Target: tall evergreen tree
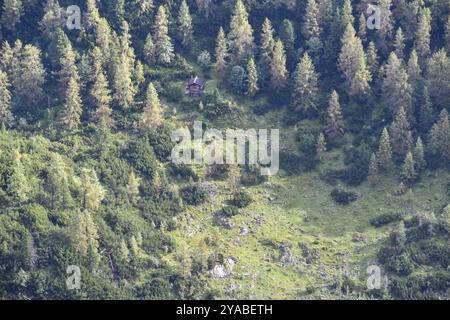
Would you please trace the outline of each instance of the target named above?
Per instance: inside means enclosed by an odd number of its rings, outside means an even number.
[[[331,95],[329,102],[329,106],[327,112],[327,126],[325,131],[328,136],[335,137],[341,136],[345,134],[344,124],[343,121],[342,112],[339,101],[339,97],[338,93],[334,90]]]
[[[434,53],[428,61],[426,71],[426,78],[428,81],[428,88],[434,105],[442,107],[448,107],[450,104],[450,59],[445,50],[442,49],[435,53]]]
[[[287,80],[288,76],[288,72],[286,68],[286,56],[283,44],[281,40],[278,40],[275,45],[272,63],[271,72],[271,80],[272,86],[275,90],[279,90],[285,87]]]
[[[404,58],[405,38],[402,31],[401,27],[397,29],[394,40],[394,51],[397,56],[400,60],[403,60]]]
[[[259,91],[258,80],[258,74],[255,62],[253,58],[251,58],[248,63],[247,68],[248,84],[248,88],[246,94],[249,96],[253,96]]]
[[[179,30],[181,34],[182,44],[183,46],[188,47],[191,43],[193,39],[193,33],[192,18],[190,14],[189,7],[186,1],[187,0],[182,0],[178,14],[178,24]]]
[[[101,184],[96,173],[93,169],[89,169],[83,168],[81,172],[80,179],[80,194],[82,202],[82,205],[85,210],[94,211],[98,209],[105,196],[105,190]]]
[[[343,74],[346,84],[348,94],[352,96],[357,96],[362,95],[368,92],[370,88],[369,82],[371,81],[371,75],[366,64],[366,59],[361,40],[356,35],[353,26],[349,23],[342,39],[342,46],[338,62],[339,68]]]
[[[242,1],[243,0],[237,0],[236,4],[230,24],[230,31],[228,35],[228,39],[230,43],[230,47],[234,61],[239,62],[243,59],[253,54],[254,44],[253,29],[248,20],[248,13]]]
[[[319,8],[316,0],[307,0],[306,11],[302,26],[302,33],[304,37],[308,40],[314,37],[316,38],[320,38],[321,29],[318,20],[319,12]]]
[[[154,45],[151,33],[150,32],[147,36],[143,52],[146,64],[152,64],[155,60],[155,45]]]
[[[142,116],[142,125],[144,130],[149,130],[156,129],[162,124],[163,118],[163,113],[161,104],[156,89],[152,83],[150,83],[147,90],[146,102],[144,108],[144,112]]]
[[[412,152],[408,152],[406,156],[402,167],[400,176],[401,176],[402,181],[409,184],[410,183],[414,182],[417,178],[417,173],[415,167],[415,162],[413,158]]]
[[[319,161],[322,161],[327,150],[326,148],[326,144],[325,135],[324,137],[323,133],[320,133],[316,143],[316,153],[319,159]]]
[[[31,190],[27,176],[24,168],[22,162],[22,156],[18,150],[13,151],[12,161],[11,172],[7,180],[6,190],[16,204],[22,204],[28,201],[30,196]]]
[[[395,114],[402,108],[408,113],[410,110],[412,99],[412,88],[408,81],[408,75],[402,66],[400,61],[394,52],[392,52],[384,68],[384,73],[382,85],[382,94],[385,105]]]
[[[160,6],[156,17],[153,29],[154,31],[154,35],[155,53],[157,60],[161,64],[168,65],[172,62],[174,58],[173,47],[172,41],[169,35],[169,31],[168,26],[169,23],[165,7],[164,6]]]
[[[415,167],[417,172],[420,173],[424,168],[425,170],[426,164],[424,146],[421,138],[419,136],[416,142],[414,150],[413,157],[415,160]]]
[[[267,17],[263,23],[261,36],[260,57],[260,62],[264,70],[267,72],[269,71],[271,66],[275,45],[274,32],[271,21]]]
[[[379,171],[378,164],[378,160],[375,154],[376,153],[372,153],[369,164],[368,175],[368,177],[367,177],[370,184],[375,185],[378,180]]]
[[[0,71],[0,124],[4,124],[9,118],[11,114],[11,94],[9,89],[10,85],[8,78],[6,73],[1,70]]]
[[[420,58],[425,59],[429,55],[430,51],[430,47],[431,25],[431,13],[428,8],[425,8],[421,11],[420,15],[415,38],[415,47]]]
[[[410,126],[407,115],[403,107],[401,107],[396,116],[391,126],[390,131],[390,135],[393,149],[394,153],[403,156],[407,153],[410,149],[412,145],[412,134],[410,128]]]
[[[385,170],[389,170],[391,169],[393,165],[392,158],[392,149],[391,145],[390,138],[388,131],[386,128],[384,128],[380,139],[379,148],[376,155],[378,161],[378,165],[380,169]]]
[[[439,157],[441,159],[447,164],[450,162],[450,122],[448,113],[446,109],[443,109],[436,124],[434,124],[430,131],[429,137],[429,141],[428,145],[432,154]]]
[[[70,78],[66,91],[65,95],[65,99],[63,109],[61,115],[60,123],[63,130],[70,132],[76,131],[78,129],[81,122],[80,119],[82,111],[82,103],[81,101],[79,84],[77,82],[75,78]]]
[[[219,72],[223,71],[227,64],[228,52],[228,46],[223,28],[221,27],[220,27],[217,38],[216,43],[215,55],[216,61],[214,65],[215,71]]]
[[[361,13],[359,19],[359,26],[358,30],[357,35],[364,43],[367,37],[367,22],[364,13]]]
[[[83,212],[78,212],[69,226],[69,232],[70,238],[73,248],[77,251],[84,257],[88,257],[89,254],[98,251],[99,244],[98,243],[98,233],[97,228],[88,210]]]
[[[379,65],[378,61],[378,57],[377,50],[375,46],[374,42],[371,41],[368,45],[366,55],[367,63],[367,67],[371,74],[375,75],[378,70]]]
[[[15,31],[17,25],[20,21],[23,14],[23,6],[21,0],[4,0],[3,2],[1,20],[2,25],[5,30]]]
[[[303,57],[299,63],[294,74],[293,79],[293,95],[292,95],[295,111],[300,111],[306,113],[317,108],[318,79],[313,63],[307,52]]]
[[[418,56],[414,48],[411,52],[410,57],[408,61],[407,68],[408,80],[412,87],[416,87],[417,81],[421,79],[421,70],[418,58]]]
[[[108,81],[106,77],[103,72],[100,72],[95,80],[90,92],[91,97],[95,110],[92,117],[94,122],[103,122],[108,125],[108,128],[112,126],[114,122],[112,118],[112,111],[110,107],[111,100],[111,94],[108,85]]]

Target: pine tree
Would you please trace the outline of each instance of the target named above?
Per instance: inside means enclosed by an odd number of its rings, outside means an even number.
[[[325,136],[321,133],[320,133],[317,140],[316,147],[316,152],[320,162],[321,160],[322,162],[325,152],[326,154],[327,149],[326,148],[326,143]]]
[[[341,136],[345,134],[344,124],[343,121],[342,112],[339,101],[339,97],[338,93],[334,90],[331,95],[329,102],[329,106],[327,112],[327,121],[326,134],[331,137],[336,137]]]
[[[169,23],[165,7],[160,5],[155,21],[154,28],[154,36],[155,52],[156,58],[159,63],[163,65],[168,65],[172,62],[174,58],[173,47],[172,41],[169,35],[168,24]]]
[[[412,97],[412,90],[411,86],[408,82],[408,75],[402,66],[400,61],[394,52],[392,52],[384,68],[384,72],[382,86],[382,93],[384,104],[389,107],[393,114],[396,114],[402,107],[407,113],[410,110]]]
[[[99,245],[98,242],[98,233],[97,228],[88,210],[83,212],[78,212],[69,227],[69,233],[73,248],[77,251],[84,257],[86,257],[94,252],[97,253]]]
[[[306,12],[304,16],[304,20],[302,26],[302,33],[304,37],[308,40],[312,38],[320,38],[321,31],[320,26],[318,21],[319,9],[318,5],[316,0],[308,0],[306,7]]]
[[[15,31],[17,25],[20,21],[23,14],[23,6],[21,0],[5,0],[3,1],[1,21],[2,25],[6,30]]]
[[[410,126],[407,115],[403,107],[401,107],[396,116],[391,126],[390,130],[390,134],[393,150],[395,154],[403,156],[407,153],[410,149],[412,145],[412,134],[410,128]]]
[[[103,72],[100,72],[95,80],[90,92],[91,97],[95,110],[94,114],[92,116],[93,121],[97,123],[103,122],[109,127],[113,126],[114,122],[112,118],[112,109],[110,108],[111,98],[111,93],[108,86],[108,81],[106,77]]]
[[[150,32],[147,36],[143,52],[144,53],[144,57],[147,64],[151,64],[155,62],[155,48],[152,37],[151,33]]]
[[[367,66],[368,69],[372,75],[375,75],[378,70],[379,65],[378,61],[378,57],[377,50],[375,46],[374,42],[371,41],[368,45],[366,54]]]
[[[258,81],[258,73],[257,71],[255,62],[253,58],[251,58],[248,63],[247,68],[248,84],[248,88],[246,94],[247,95],[251,97],[255,95],[259,90]]]
[[[419,56],[423,60],[428,56],[430,52],[430,45],[431,23],[431,13],[428,8],[424,8],[420,14],[419,21],[416,32],[415,41],[415,47]]]
[[[188,47],[191,43],[193,39],[193,32],[192,19],[190,13],[189,8],[186,2],[186,0],[182,0],[178,14],[178,25],[181,35],[182,41],[181,41],[183,46]]]
[[[411,52],[407,67],[408,80],[412,87],[415,87],[416,83],[421,79],[421,69],[419,63],[418,56],[414,48]]]
[[[318,77],[315,71],[314,65],[311,59],[306,52],[303,57],[299,63],[294,74],[293,79],[293,97],[292,95],[295,111],[300,111],[306,113],[317,108],[318,79]]]
[[[105,196],[105,190],[101,184],[95,171],[91,169],[82,169],[80,179],[80,194],[82,202],[83,208],[90,211],[97,210],[99,207]]]
[[[415,162],[413,158],[412,152],[408,152],[405,158],[400,175],[401,175],[402,182],[403,181],[408,184],[414,182],[417,178],[417,173],[415,167]]]
[[[288,76],[288,72],[286,68],[286,56],[283,44],[281,40],[278,40],[275,44],[272,63],[271,72],[271,82],[272,86],[275,90],[279,90],[285,87],[287,80]]]
[[[370,184],[375,185],[378,180],[379,171],[378,164],[378,160],[375,154],[373,152],[370,159],[370,160],[368,172],[368,180]]]
[[[446,107],[450,105],[450,59],[446,54],[445,50],[442,49],[437,52],[433,54],[431,58],[428,61],[426,69],[427,71],[426,77],[428,81],[428,87],[434,106]]]
[[[394,46],[394,51],[397,56],[400,60],[403,60],[404,58],[405,38],[403,34],[403,32],[401,28],[398,28],[396,34],[395,33]]]
[[[228,35],[228,39],[230,43],[230,47],[233,57],[233,61],[238,62],[242,61],[245,58],[252,55],[254,48],[254,44],[253,29],[248,20],[248,14],[242,0],[237,0],[236,4],[230,24],[230,32]]]
[[[8,120],[11,114],[11,94],[9,89],[10,85],[8,78],[6,73],[1,70],[0,71],[0,124],[5,124]]]
[[[391,169],[393,165],[392,158],[392,149],[391,145],[390,138],[388,131],[385,127],[380,138],[379,148],[378,151],[376,155],[378,161],[378,165],[380,169],[385,170],[389,170]]]
[[[228,46],[223,28],[221,27],[220,27],[217,38],[216,43],[215,55],[216,61],[214,65],[214,69],[218,72],[220,72],[224,70],[227,64],[226,59],[227,61],[228,55]]]
[[[418,137],[414,150],[413,157],[415,160],[416,170],[419,174],[426,166],[426,162],[424,154],[424,148],[423,143],[420,137]]]
[[[163,120],[162,109],[161,104],[159,100],[158,94],[153,84],[154,83],[150,83],[148,87],[146,101],[144,108],[144,112],[142,118],[142,125],[145,130],[150,130],[158,128],[161,124]]]
[[[260,52],[260,62],[264,70],[267,72],[270,70],[272,64],[272,60],[274,52],[275,44],[274,36],[274,32],[271,21],[267,17],[264,22],[262,27]]]
[[[355,31],[351,24],[349,24],[342,39],[342,46],[338,62],[339,68],[343,74],[346,83],[347,91],[350,96],[357,96],[362,95],[368,92],[370,88],[369,83],[371,80],[371,75],[368,69],[367,70],[366,59],[361,40],[356,36]]]
[[[80,89],[78,84],[75,78],[70,78],[65,94],[65,100],[61,116],[60,122],[62,129],[66,131],[71,132],[78,130],[79,126],[81,122],[80,119],[82,111],[82,104],[80,94]]]

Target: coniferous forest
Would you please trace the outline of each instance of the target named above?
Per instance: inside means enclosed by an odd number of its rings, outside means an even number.
[[[0,299],[142,299],[146,300],[177,299],[448,299],[450,289],[450,0],[1,0],[0,17]],[[200,121],[200,130],[216,129],[216,134],[232,129],[279,130],[279,172],[263,174],[266,163],[239,163],[176,162],[174,133],[182,129],[191,133]],[[188,147],[201,148],[193,139]]]

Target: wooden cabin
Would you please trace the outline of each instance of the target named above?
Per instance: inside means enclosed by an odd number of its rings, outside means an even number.
[[[206,82],[205,80],[201,79],[197,76],[192,76],[186,83],[186,94],[194,96],[202,96],[204,95]]]

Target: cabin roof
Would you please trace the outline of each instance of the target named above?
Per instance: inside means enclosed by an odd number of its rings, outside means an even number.
[[[202,79],[197,76],[193,77],[192,77],[188,80],[187,84],[188,86],[195,85],[204,86],[206,82],[206,81]]]

